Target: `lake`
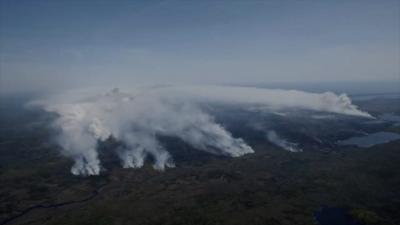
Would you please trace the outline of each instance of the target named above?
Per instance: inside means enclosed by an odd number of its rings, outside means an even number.
[[[389,132],[378,132],[376,133],[368,134],[367,136],[357,137],[352,137],[348,139],[337,141],[338,146],[339,145],[354,145],[359,147],[366,148],[371,147],[377,144],[381,144],[390,142],[396,140],[400,139],[400,134]]]
[[[349,210],[345,208],[333,207],[322,206],[319,210],[314,213],[314,217],[318,224],[321,225],[360,225],[362,224],[356,222],[351,216]]]

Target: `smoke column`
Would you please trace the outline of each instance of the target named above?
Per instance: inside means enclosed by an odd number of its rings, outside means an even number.
[[[54,124],[61,132],[57,139],[64,155],[74,160],[74,164],[71,169],[71,173],[75,175],[98,175],[101,170],[101,163],[99,159],[96,145],[99,140],[104,141],[111,136],[124,143],[124,147],[115,150],[124,168],[139,168],[143,166],[146,158],[151,155],[154,159],[153,169],[161,170],[175,166],[173,158],[157,139],[158,136],[169,136],[179,138],[197,149],[211,153],[235,157],[254,152],[252,148],[240,138],[234,138],[229,131],[215,122],[213,117],[200,108],[203,103],[235,104],[248,108],[255,106],[261,106],[273,109],[298,108],[372,118],[369,114],[358,109],[345,94],[339,96],[329,92],[320,94],[291,90],[276,90],[253,88],[218,86],[165,86],[167,87],[137,88],[128,93],[114,89],[109,92],[85,91],[73,91],[30,103],[43,107],[46,111],[56,113],[58,117]],[[293,144],[281,139],[273,131],[268,134],[269,140],[279,146],[290,151],[298,151]]]
[[[293,152],[300,152],[303,150],[299,148],[298,147],[296,143],[294,143],[290,142],[278,136],[275,131],[270,131],[267,133],[267,137],[269,141],[277,146],[282,148],[288,151]]]

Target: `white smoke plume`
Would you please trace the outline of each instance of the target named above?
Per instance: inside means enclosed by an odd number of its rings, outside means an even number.
[[[347,115],[360,116],[372,118],[370,114],[359,110],[356,105],[353,105],[350,98],[345,94],[337,95],[331,92],[319,93],[312,93],[294,90],[269,89],[248,87],[210,86],[185,86],[187,87],[176,88],[172,89],[176,92],[191,94],[195,98],[210,101],[212,101],[245,104],[253,104],[258,105],[267,110],[275,109],[296,108],[343,114]],[[170,92],[170,89],[165,88],[164,90],[160,90],[160,92]]]
[[[267,133],[267,137],[269,141],[277,146],[282,148],[285,150],[292,152],[302,152],[302,149],[298,147],[299,146],[295,143],[290,142],[278,136],[275,131],[270,131]]]
[[[117,89],[105,93],[91,92],[72,92],[31,103],[42,106],[46,111],[57,113],[59,117],[54,124],[62,131],[57,140],[63,149],[63,154],[73,159],[75,163],[70,171],[76,175],[96,175],[100,173],[101,165],[96,148],[97,142],[105,140],[111,136],[124,143],[124,148],[115,149],[124,168],[137,168],[143,166],[147,156],[151,155],[154,159],[154,169],[163,170],[167,167],[174,167],[173,158],[157,139],[158,136],[170,136],[179,138],[197,149],[212,153],[236,157],[255,151],[240,138],[235,138],[225,129],[214,121],[213,117],[200,109],[200,103],[240,104],[246,107],[258,106],[273,109],[298,108],[357,116],[371,117],[368,113],[358,110],[356,106],[352,104],[349,98],[344,94],[338,96],[329,92],[321,94],[290,90],[274,90],[253,88],[218,86],[168,86],[164,87],[142,88],[132,89],[130,93],[121,92]],[[274,132],[269,135],[270,141],[290,151],[296,150],[291,143],[280,140]]]

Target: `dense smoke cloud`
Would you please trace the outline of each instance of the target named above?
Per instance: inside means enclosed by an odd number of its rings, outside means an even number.
[[[56,113],[59,117],[54,124],[62,131],[57,141],[63,149],[63,154],[73,159],[75,163],[70,171],[76,175],[96,175],[100,173],[101,165],[96,147],[98,141],[104,141],[111,136],[125,145],[115,150],[124,168],[135,168],[142,167],[147,156],[154,158],[154,169],[163,170],[167,167],[175,167],[173,158],[158,140],[158,136],[166,136],[177,137],[196,148],[210,153],[235,157],[254,152],[252,148],[240,138],[235,138],[223,127],[215,122],[212,116],[201,109],[202,103],[237,104],[246,107],[252,106],[263,107],[264,110],[269,109],[299,108],[358,116],[371,117],[368,113],[358,110],[344,94],[338,96],[332,93],[317,94],[291,90],[273,90],[253,88],[209,86],[192,86],[170,87],[159,87],[135,89],[128,93],[115,89],[110,92],[70,92],[33,103],[43,107],[47,111]],[[285,149],[292,151],[298,151],[293,144],[280,139],[274,132],[270,132],[267,139]]]
[[[175,91],[178,96],[182,93],[186,93],[185,97],[189,95],[193,98],[200,100],[229,103],[248,104],[259,105],[268,110],[273,109],[297,108],[327,112],[336,113],[355,116],[372,117],[370,114],[358,110],[357,106],[353,105],[350,98],[345,94],[337,95],[331,92],[319,93],[312,93],[294,90],[269,89],[245,87],[213,86],[185,86],[187,87],[173,88],[165,88],[158,91],[161,93]]]

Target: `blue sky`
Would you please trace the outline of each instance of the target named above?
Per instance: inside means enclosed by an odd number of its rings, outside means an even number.
[[[79,0],[65,1],[22,1],[0,0],[0,87],[11,91],[78,87],[85,86],[126,85],[176,83],[247,83],[286,81],[299,82],[340,81],[400,80],[400,1],[249,1],[245,0],[215,1],[127,1]]]

